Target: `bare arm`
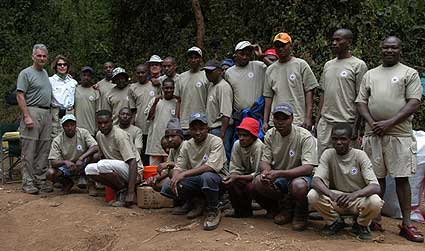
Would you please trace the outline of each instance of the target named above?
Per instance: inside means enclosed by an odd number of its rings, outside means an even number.
[[[375,123],[375,122],[371,115],[369,111],[368,106],[366,103],[357,103],[357,109],[358,113],[362,116],[369,125],[371,127],[373,127],[373,123]]]
[[[270,116],[272,100],[272,98],[266,97],[265,98],[264,112],[263,123],[263,131],[266,132],[268,128],[268,124]]]
[[[221,121],[222,121],[221,132],[220,132],[222,140],[224,140],[225,134],[227,129],[229,125],[230,118],[226,116],[222,116]]]
[[[155,117],[155,115],[156,107],[158,103],[161,98],[162,97],[156,97],[154,102],[152,106],[149,111],[147,118],[147,120],[148,120],[152,121]]]
[[[90,147],[85,153],[80,156],[78,160],[82,161],[90,156],[91,156],[98,152],[99,150],[99,149],[98,145],[94,145]]]
[[[21,91],[18,90],[17,93],[17,99],[18,105],[23,115],[24,122],[27,128],[32,128],[34,127],[34,123],[28,111],[27,105],[25,99],[25,93]]]
[[[305,116],[303,124],[303,127],[308,130],[311,130],[312,124],[312,119],[313,103],[314,91],[312,90],[310,90],[305,93],[305,97],[306,107]]]
[[[176,107],[175,111],[176,115],[177,118],[180,119],[180,113],[181,99],[179,98],[177,98]]]

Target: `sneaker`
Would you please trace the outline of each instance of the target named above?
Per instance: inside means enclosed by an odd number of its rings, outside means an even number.
[[[26,187],[22,187],[22,191],[29,194],[33,194],[34,195],[39,193],[39,189],[37,187],[33,186],[24,186]]]
[[[111,204],[112,207],[124,207],[125,205],[125,201],[127,193],[127,190],[125,189],[123,189],[117,192],[116,193],[115,199]]]
[[[78,182],[77,187],[81,189],[86,189],[87,187],[87,181],[85,177],[81,176],[80,175]]]
[[[337,218],[332,224],[328,225],[326,225],[322,231],[322,234],[326,236],[329,236],[334,235],[345,228],[347,225],[342,218]]]
[[[359,239],[364,240],[371,240],[372,238],[372,236],[370,228],[368,226],[364,226],[357,224],[359,223],[354,223],[352,227],[352,228],[351,232],[356,235]]]
[[[281,211],[280,213],[276,214],[273,218],[275,224],[281,225],[288,224],[288,223],[292,222],[293,217],[292,213],[285,211]]]
[[[201,199],[193,199],[192,204],[192,209],[186,214],[187,219],[194,219],[198,217],[203,215],[203,213],[205,205],[205,201]]]
[[[185,202],[183,205],[179,206],[177,206],[173,209],[172,214],[175,215],[184,215],[188,214],[189,211],[190,213],[191,206],[190,208],[190,204],[189,202]]]
[[[53,192],[53,187],[48,184],[47,182],[45,182],[41,183],[38,187],[40,192],[45,193],[49,193]]]
[[[221,218],[221,210],[217,208],[216,209],[212,209],[208,210],[207,216],[204,221],[203,228],[203,229],[208,231],[213,230],[217,228],[220,222]]]

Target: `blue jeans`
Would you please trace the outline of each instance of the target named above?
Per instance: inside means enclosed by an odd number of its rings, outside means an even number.
[[[232,148],[233,144],[232,140],[234,131],[232,126],[228,126],[226,130],[225,135],[223,142],[224,144],[227,161],[227,163],[228,165],[230,161]],[[221,133],[221,127],[217,127],[217,128],[210,129],[210,133],[216,136],[220,137]]]

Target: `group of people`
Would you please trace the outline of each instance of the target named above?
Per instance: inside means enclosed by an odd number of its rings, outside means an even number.
[[[203,51],[196,46],[187,50],[188,71],[178,74],[175,58],[153,55],[149,61],[134,68],[137,82],[131,84],[128,72],[110,62],[104,64],[105,78],[95,84],[92,82],[94,70],[88,66],[81,68],[79,84],[69,73],[70,64],[66,57],[57,56],[51,65],[55,73],[50,79],[44,69],[48,57],[47,48],[41,44],[34,45],[32,56],[33,64],[19,74],[17,82],[17,100],[23,115],[20,126],[22,149],[23,191],[31,194],[53,191],[45,179],[62,184],[64,193],[69,193],[77,176],[79,188],[89,187],[89,195],[96,195],[95,182],[112,188],[117,194],[112,206],[128,206],[136,200],[135,188],[140,184],[149,185],[176,203],[172,214],[186,215],[190,220],[205,213],[204,230],[216,229],[221,219],[224,194],[228,194],[233,209],[226,215],[239,218],[253,216],[253,201],[259,204],[277,224],[291,223],[294,231],[306,230],[310,210],[316,210],[326,222],[323,233],[330,236],[348,226],[343,219],[353,215],[352,232],[362,239],[371,239],[371,230],[382,230],[380,212],[384,203],[385,179],[388,175],[395,178],[397,194],[403,216],[399,234],[411,241],[424,242],[423,235],[410,221],[410,187],[408,178],[416,172],[416,143],[412,130],[412,117],[420,104],[422,89],[417,71],[401,63],[401,40],[391,35],[381,42],[382,64],[369,71],[365,62],[351,54],[352,32],[347,29],[339,29],[333,34],[331,47],[336,57],[325,64],[319,82],[306,61],[291,54],[293,40],[288,33],[277,33],[273,40],[273,48],[263,53],[259,47],[247,41],[241,41],[236,45],[232,59],[203,61]],[[158,175],[143,181],[143,165],[157,165]],[[316,93],[320,98],[318,113],[313,121],[313,100]],[[260,60],[252,60],[253,53]]]

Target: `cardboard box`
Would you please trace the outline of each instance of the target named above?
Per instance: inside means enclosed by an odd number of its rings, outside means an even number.
[[[146,209],[168,208],[174,207],[173,206],[173,200],[165,197],[160,194],[160,193],[155,191],[152,187],[146,186],[139,186],[137,189],[137,203],[138,207]]]

